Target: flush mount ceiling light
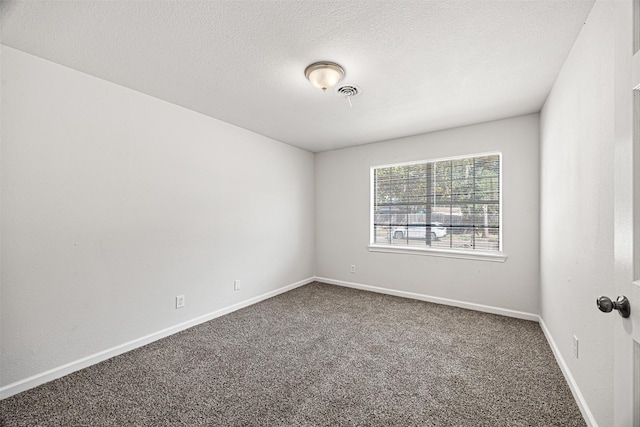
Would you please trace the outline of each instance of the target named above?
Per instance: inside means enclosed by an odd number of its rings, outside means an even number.
[[[311,64],[305,70],[305,75],[312,85],[324,91],[333,87],[343,79],[345,75],[344,69],[339,64],[324,61]]]

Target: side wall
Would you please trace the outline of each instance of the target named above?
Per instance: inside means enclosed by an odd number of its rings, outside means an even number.
[[[0,388],[15,390],[15,384],[61,368],[117,347],[182,325],[292,284],[301,284],[314,276],[314,155],[231,125],[7,47],[2,47],[2,97],[1,232],[2,240]],[[186,308],[175,309],[175,297],[185,295]],[[241,279],[241,290],[233,292],[233,279]]]
[[[543,324],[578,398],[582,402],[585,419],[602,426],[612,425],[613,413],[613,328],[617,315],[604,315],[596,309],[595,300],[599,295],[613,296],[614,258],[613,184],[614,146],[614,64],[615,40],[613,23],[612,2],[597,1],[564,66],[541,112],[541,316]],[[579,339],[579,359],[573,355],[573,334]]]
[[[419,297],[426,296],[432,300],[483,309],[490,307],[518,312],[528,318],[536,318],[539,310],[539,229],[538,225],[539,205],[539,116],[535,114],[334,151],[316,154],[316,271],[318,276],[343,284],[367,285]],[[496,151],[503,153],[503,249],[508,258],[504,263],[408,254],[369,252],[370,166]],[[351,264],[356,265],[356,274],[350,273]]]

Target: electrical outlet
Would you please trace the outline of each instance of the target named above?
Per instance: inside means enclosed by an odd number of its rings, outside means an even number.
[[[183,295],[178,295],[180,296],[176,296],[176,309],[179,309],[184,307],[185,305],[185,296]]]
[[[356,273],[356,267],[355,265],[351,265],[350,270],[351,273]]]
[[[234,291],[239,291],[241,288],[241,280],[234,280]]]
[[[573,335],[573,352],[576,359],[579,357],[579,341],[576,335]]]

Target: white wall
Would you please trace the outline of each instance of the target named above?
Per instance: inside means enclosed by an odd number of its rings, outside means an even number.
[[[2,204],[1,337],[0,386],[5,386],[265,293],[314,276],[314,155],[222,122],[7,47],[2,47]],[[175,296],[185,294],[187,308],[175,310]],[[233,279],[242,279],[242,291],[233,292]]]
[[[524,116],[340,150],[316,154],[316,275],[337,281],[348,282],[475,304],[485,305],[537,315],[539,308],[539,162],[539,115]],[[508,258],[504,263],[446,258],[418,255],[369,252],[370,167],[376,165],[496,151],[503,152],[503,248]],[[356,274],[350,273],[350,264],[356,264]]]
[[[611,2],[597,1],[564,66],[542,110],[541,123],[541,317],[589,410],[587,416],[602,426],[612,425],[613,391],[613,327],[616,315],[605,315],[596,310],[595,299],[601,295],[613,296],[613,183],[614,55],[615,49]],[[579,360],[572,353],[572,337],[574,333],[579,339]]]

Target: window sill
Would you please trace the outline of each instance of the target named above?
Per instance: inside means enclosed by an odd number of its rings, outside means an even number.
[[[504,263],[508,257],[502,252],[497,253],[485,252],[476,252],[440,249],[403,247],[386,245],[370,244],[367,249],[371,252],[379,252],[403,254],[419,255],[440,257],[475,260]]]

